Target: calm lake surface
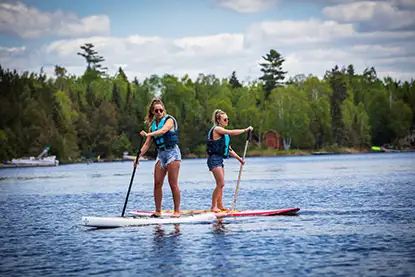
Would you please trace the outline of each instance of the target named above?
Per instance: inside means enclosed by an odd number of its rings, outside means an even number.
[[[210,223],[148,226],[110,229],[90,229],[81,225],[81,217],[85,215],[111,216],[121,214],[132,171],[132,162],[65,165],[49,168],[0,169],[0,276],[260,276],[415,276],[415,153],[376,153],[378,154],[248,158],[243,170],[236,209],[279,209],[291,207],[301,208],[298,216],[228,218]],[[209,209],[214,180],[207,168],[205,159],[183,160],[179,182],[182,194],[182,209]],[[154,161],[144,161],[138,166],[126,211],[136,209],[153,210],[153,173]],[[224,202],[229,208],[232,204],[239,170],[237,161],[233,159],[226,161]],[[172,208],[171,191],[166,181],[164,188],[163,208]]]

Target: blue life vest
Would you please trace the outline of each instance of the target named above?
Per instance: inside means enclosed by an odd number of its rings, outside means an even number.
[[[217,140],[213,140],[213,129],[217,126],[213,126],[208,133],[207,145],[206,149],[208,155],[212,155],[214,154],[221,155],[225,158],[229,157],[230,136],[226,134],[221,137],[221,138]]]
[[[169,115],[165,115],[160,121],[158,125],[157,126],[156,120],[154,120],[151,127],[151,131],[153,132],[162,129],[165,123],[168,118],[172,118],[174,122],[174,131],[170,130],[165,133],[165,134],[158,136],[153,136],[153,140],[155,143],[157,147],[157,149],[161,149],[172,148],[176,145],[178,144],[178,127],[177,122],[175,118]]]

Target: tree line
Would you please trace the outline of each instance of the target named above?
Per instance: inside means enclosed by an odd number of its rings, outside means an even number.
[[[392,144],[399,148],[401,139],[408,135],[415,124],[415,81],[401,81],[390,78],[379,79],[374,68],[367,68],[360,74],[355,72],[353,65],[342,67],[337,66],[327,71],[323,78],[301,75],[292,76],[285,82],[287,72],[283,70],[284,57],[274,49],[263,56],[264,62],[260,64],[262,75],[257,80],[244,84],[239,81],[235,71],[227,78],[218,78],[213,75],[200,74],[194,81],[186,75],[181,77],[168,74],[162,76],[152,75],[142,80],[129,80],[121,67],[115,76],[109,76],[103,64],[105,58],[99,55],[92,44],[86,43],[77,54],[86,61],[86,70],[82,76],[69,75],[65,68],[57,65],[54,77],[48,77],[43,73],[21,73],[0,67],[0,161],[7,161],[11,158],[38,154],[46,146],[51,146],[51,150],[63,163],[78,161],[82,158],[105,157],[121,157],[124,151],[135,152],[141,147],[140,130],[149,128],[144,122],[148,104],[155,95],[162,98],[169,114],[175,116],[179,123],[180,147],[184,155],[204,155],[207,132],[211,126],[211,115],[214,109],[219,108],[227,112],[230,119],[229,128],[241,128],[250,125],[254,126],[255,148],[266,148],[263,142],[264,133],[272,129],[280,133],[285,148],[316,149],[327,147],[345,147],[366,148],[372,145]],[[233,149],[242,149],[245,138],[236,137],[232,139]],[[153,155],[154,147],[148,152]]]

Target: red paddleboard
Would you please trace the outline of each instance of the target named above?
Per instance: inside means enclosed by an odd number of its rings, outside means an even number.
[[[244,210],[224,211],[213,213],[217,217],[231,217],[252,216],[264,216],[287,215],[295,215],[301,208],[286,208],[288,209],[272,210]],[[193,215],[198,214],[209,213],[211,210],[182,210],[180,215]],[[145,217],[151,216],[155,211],[149,211],[137,210],[128,212],[136,216]],[[174,210],[162,210],[162,216],[169,216],[173,214]]]

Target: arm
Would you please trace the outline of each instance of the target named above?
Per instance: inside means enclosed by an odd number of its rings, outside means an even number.
[[[244,129],[238,129],[228,130],[218,126],[218,127],[215,128],[214,131],[221,135],[227,134],[233,136],[239,135],[253,129],[251,126],[248,127]]]
[[[146,141],[145,142],[141,148],[140,153],[140,158],[147,152],[151,144],[151,137],[146,137]]]
[[[140,154],[138,158],[138,160],[147,152],[151,144],[151,137],[147,136],[146,139],[145,143],[142,146],[140,150]],[[134,166],[138,163],[137,159],[135,159],[134,162]],[[150,132],[151,128],[150,126],[148,131]]]
[[[229,148],[229,154],[230,156],[235,158],[243,165],[245,164],[244,160],[235,152],[233,150],[230,146]]]
[[[147,133],[143,131],[140,132],[140,134],[147,137],[148,138],[155,136],[163,135],[164,134],[168,131],[174,126],[173,119],[169,118],[165,123],[162,129],[158,130],[154,132],[150,132],[150,130],[149,128],[149,133]]]

